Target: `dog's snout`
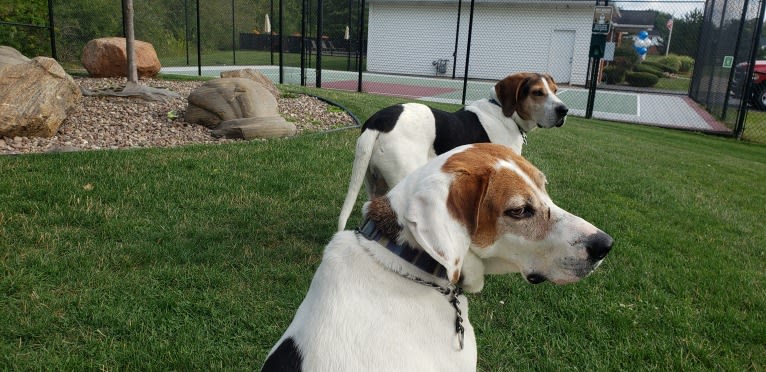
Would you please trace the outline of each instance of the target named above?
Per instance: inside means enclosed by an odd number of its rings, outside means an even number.
[[[561,117],[565,116],[567,115],[569,110],[568,107],[562,104],[562,105],[557,106],[555,110],[557,115]]]
[[[587,252],[590,259],[594,261],[598,261],[604,259],[611,249],[613,244],[613,240],[611,236],[603,232],[599,232],[588,237],[585,243]]]
[[[544,282],[548,279],[546,277],[540,274],[536,273],[533,273],[526,276],[526,279],[529,283],[534,284],[539,284]]]

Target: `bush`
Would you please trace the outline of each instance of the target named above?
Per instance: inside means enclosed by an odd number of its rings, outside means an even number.
[[[678,57],[680,61],[680,66],[678,71],[682,73],[688,72],[692,70],[694,66],[694,62],[695,62],[693,58],[688,56],[678,56]]]
[[[645,72],[629,72],[625,74],[625,79],[629,85],[637,87],[651,87],[655,85],[659,80],[659,78],[653,74]]]
[[[623,82],[625,77],[626,69],[619,66],[606,66],[603,71],[605,76],[605,80],[607,84],[618,84]]]
[[[661,58],[657,61],[660,65],[664,66],[668,69],[667,72],[676,73],[680,70],[681,66],[681,60],[679,56],[672,54]]]
[[[678,70],[672,67],[662,63],[658,61],[645,61],[641,63],[644,65],[650,66],[664,72],[673,73],[673,74],[678,73]]]
[[[664,75],[663,71],[657,68],[652,66],[645,63],[642,63],[635,66],[634,66],[633,70],[636,72],[648,73],[654,75],[659,78],[663,77]]]
[[[614,64],[623,68],[627,70],[631,69],[637,62],[639,57],[632,47],[626,44],[625,44],[615,49]]]

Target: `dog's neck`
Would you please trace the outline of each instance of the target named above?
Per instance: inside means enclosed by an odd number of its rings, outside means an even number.
[[[365,222],[369,221],[373,224],[366,226],[370,233],[365,235],[365,224],[360,228],[360,232],[370,240],[376,241],[380,245],[397,256],[396,261],[389,259],[391,255],[373,254],[380,263],[390,269],[401,273],[407,276],[414,276],[424,280],[447,284],[446,274],[443,267],[426,253],[415,241],[407,241],[402,228],[388,198],[384,196],[373,199],[365,205]],[[465,258],[459,284],[466,292],[479,292],[484,286],[484,265],[480,258],[469,250]],[[412,264],[407,271],[409,265],[401,265],[405,262]],[[390,247],[386,246],[390,243],[394,244]]]
[[[374,241],[395,255],[419,269],[423,275],[414,275],[423,280],[429,280],[431,276],[447,281],[446,269],[416,244],[402,240],[400,236],[403,228],[398,224],[396,214],[392,209],[386,196],[373,199],[368,206],[366,218],[362,225],[358,230],[360,234],[370,240]],[[404,276],[412,276],[411,273]]]
[[[515,110],[510,118],[515,124],[523,138],[523,143],[526,144],[527,142],[527,133],[531,130],[535,129],[537,125],[534,121],[530,120],[526,120],[520,117]],[[502,113],[502,105],[498,99],[493,88],[488,101],[492,104],[497,108],[497,115],[505,120],[509,119]]]

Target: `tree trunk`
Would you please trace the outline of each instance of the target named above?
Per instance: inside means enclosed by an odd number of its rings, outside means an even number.
[[[137,68],[135,59],[135,42],[133,1],[131,0],[123,0],[124,13],[126,18],[125,22],[127,63],[128,69],[127,73],[128,83],[137,84],[138,80]]]

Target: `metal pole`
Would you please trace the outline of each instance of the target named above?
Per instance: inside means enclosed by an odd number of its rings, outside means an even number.
[[[233,65],[237,65],[236,58],[236,46],[235,13],[235,0],[231,0],[231,10],[232,32],[232,45],[233,61]]]
[[[300,46],[301,50],[300,73],[300,85],[305,87],[306,83],[306,37],[307,5],[307,0],[302,0],[301,17],[301,35]]]
[[[358,40],[359,43],[357,53],[358,78],[357,89],[358,92],[362,92],[363,85],[362,78],[362,64],[363,60],[364,38],[364,16],[365,0],[361,0],[359,11],[359,22],[358,29],[359,33]]]
[[[127,38],[126,21],[125,7],[126,8],[125,0],[121,0],[121,6],[122,26],[122,33],[123,37]]]
[[[323,23],[323,0],[317,0],[317,33],[316,38],[317,50],[315,72],[316,70],[315,77],[316,78],[315,85],[317,88],[321,88],[322,59],[322,45]]]
[[[284,34],[283,30],[284,18],[284,6],[285,8],[284,0],[279,0],[279,7],[280,5],[279,14],[279,83],[284,85]]]
[[[747,102],[751,92],[751,85],[746,83],[744,93],[741,101],[735,128],[734,136],[739,140],[744,132],[745,120],[748,112],[747,107]],[[758,47],[762,30],[763,22],[756,22],[756,27],[752,38],[751,53],[749,57],[749,63],[746,76],[752,76],[759,49]],[[758,20],[763,20],[766,12],[766,0],[761,0]]]
[[[185,33],[184,42],[186,54],[186,63],[187,67],[190,63],[189,50],[189,34],[188,21],[189,23],[188,14],[188,0],[184,0],[184,27]]]
[[[585,117],[589,119],[592,117],[594,103],[595,101],[596,87],[598,80],[600,62],[600,58],[592,58],[591,66],[589,70],[590,74],[590,83],[587,100]],[[608,6],[608,0],[605,0],[603,5]],[[598,6],[600,2],[599,0],[596,0],[596,6]],[[593,38],[593,33],[591,37]]]
[[[739,26],[737,34],[737,38],[734,46],[735,56],[737,51],[739,50],[746,18],[749,4],[749,0],[745,0],[742,9],[741,18],[741,22],[739,22]],[[730,94],[726,94],[724,98],[723,106],[722,110],[721,119],[724,120],[728,111],[729,99]],[[734,77],[735,68],[731,67],[729,71],[728,82],[726,92],[731,92],[731,87],[732,81]],[[742,101],[747,101],[748,96],[743,95]],[[738,118],[739,116],[739,110],[738,112]],[[747,76],[752,76],[748,74]]]
[[[53,0],[48,0],[49,24],[49,29],[51,44],[51,52],[52,58],[58,60],[57,54],[56,43],[55,29],[54,18],[54,11]]]
[[[273,53],[274,51],[273,38],[271,30],[271,26],[268,32],[268,33],[270,48],[270,65],[274,65],[274,57]],[[273,0],[270,0],[270,12],[269,16],[271,22],[275,18],[273,17],[274,9]]]
[[[468,81],[469,63],[471,46],[472,34],[474,11],[475,0],[471,0],[469,16],[469,25],[468,32],[466,53],[465,62],[465,71],[464,73],[463,84],[462,105],[465,105],[466,101],[467,85]]]
[[[458,0],[458,7],[457,22],[455,36],[455,45],[453,55],[453,60],[452,79],[455,79],[456,75],[456,66],[458,49],[459,35],[460,23],[461,19],[462,7],[462,0]]]
[[[202,71],[201,48],[201,40],[200,17],[200,3],[199,5],[200,0],[196,0],[196,16],[197,38],[196,42],[197,46],[197,58],[198,72],[198,76],[202,76]]]
[[[351,32],[350,28],[352,20],[353,2],[353,0],[349,0],[348,5],[348,17],[347,26],[349,29],[349,37],[346,41],[347,51],[347,71],[350,71],[351,61],[351,57],[350,53],[351,49]]]

